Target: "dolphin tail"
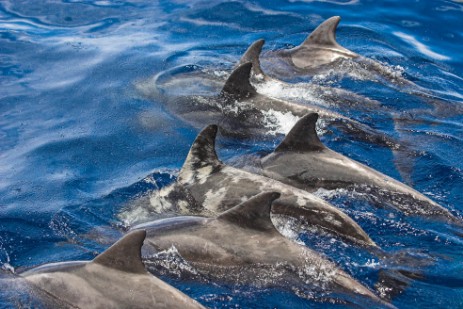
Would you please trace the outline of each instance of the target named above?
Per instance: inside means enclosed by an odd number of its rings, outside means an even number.
[[[375,285],[375,289],[382,299],[390,301],[404,292],[412,282],[415,279],[421,279],[425,277],[419,273],[411,272],[403,270],[380,270],[378,276],[378,280]]]
[[[381,146],[390,148],[394,150],[402,149],[404,146],[394,139],[390,137],[383,133],[379,132],[372,128],[366,125],[354,120],[346,118],[341,118],[333,120],[332,124],[337,127],[341,130],[350,135],[354,134],[357,139],[365,141],[376,144]]]

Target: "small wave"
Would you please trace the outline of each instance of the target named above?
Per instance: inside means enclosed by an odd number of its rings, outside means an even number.
[[[427,46],[424,44],[420,42],[414,37],[412,35],[406,34],[402,32],[393,32],[393,34],[400,38],[407,43],[408,43],[414,46],[418,51],[427,56],[433,58],[437,60],[450,60],[451,58],[447,56],[443,55],[440,54],[433,51]]]

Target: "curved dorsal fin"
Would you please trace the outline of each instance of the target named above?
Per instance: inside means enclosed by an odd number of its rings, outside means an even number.
[[[270,217],[271,205],[273,201],[280,197],[280,193],[276,192],[265,192],[259,194],[240,204],[224,212],[217,217],[217,219],[234,223],[242,227],[263,231],[276,231]]]
[[[147,273],[141,259],[141,248],[146,235],[146,230],[138,230],[129,233],[122,238],[105,251],[96,257],[92,262],[108,267],[116,269],[121,271],[133,273]]]
[[[308,151],[317,151],[326,148],[320,140],[317,134],[316,129],[316,123],[318,119],[318,113],[311,113],[305,115],[297,122],[279,145],[275,150],[275,152],[290,151],[297,151],[301,152]]]
[[[300,46],[315,44],[320,45],[333,45],[337,47],[339,45],[336,41],[336,30],[341,18],[337,15],[326,20],[317,27],[307,38]]]
[[[336,30],[341,18],[337,15],[326,20],[317,27],[306,39],[303,43],[296,48],[297,49],[311,48],[315,45],[327,47],[334,48],[350,57],[354,58],[358,56],[357,54],[343,47],[337,43],[336,38]]]
[[[209,125],[200,132],[197,136],[191,147],[183,166],[180,172],[179,177],[180,179],[182,176],[182,171],[184,174],[187,170],[189,171],[196,170],[208,166],[217,166],[223,164],[218,158],[215,149],[215,141],[218,129],[218,125]]]
[[[250,62],[252,63],[252,68],[255,74],[259,74],[265,76],[261,68],[260,63],[259,57],[261,53],[265,40],[261,39],[259,39],[251,44],[241,58],[238,64],[239,65],[241,65],[245,63]]]
[[[228,79],[225,84],[220,94],[228,98],[232,98],[236,100],[243,99],[251,97],[257,93],[255,88],[251,85],[250,78],[251,71],[252,67],[252,62],[247,62],[239,66],[233,71]]]

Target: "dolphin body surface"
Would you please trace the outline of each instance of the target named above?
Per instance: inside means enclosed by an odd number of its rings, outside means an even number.
[[[141,259],[141,248],[146,235],[145,230],[138,230],[128,234],[92,261],[88,262],[84,261],[47,264],[24,272],[20,276],[53,299],[63,308],[204,308],[204,307],[178,290],[150,274],[146,271]]]
[[[151,194],[148,201],[136,201],[131,208],[118,216],[127,223],[144,221],[152,213],[160,214],[169,212],[186,215],[199,215],[211,217],[231,208],[241,202],[264,191],[277,191],[283,195],[273,204],[272,211],[274,215],[294,218],[303,226],[308,226],[321,232],[328,232],[344,239],[358,244],[376,247],[375,243],[357,223],[344,213],[330,204],[312,194],[266,177],[252,173],[223,164],[218,158],[215,149],[215,140],[218,129],[217,125],[210,125],[200,132],[193,144],[175,183]]]
[[[261,159],[260,166],[263,175],[301,189],[312,192],[320,188],[330,189],[347,188],[354,189],[358,192],[364,192],[371,196],[376,198],[376,202],[380,205],[389,205],[407,215],[415,215],[447,221],[462,226],[462,221],[453,215],[446,209],[414,189],[396,180],[330,149],[321,142],[316,131],[317,114],[313,113],[305,116],[299,120],[276,149],[270,154]]]
[[[297,244],[281,235],[274,226],[270,217],[272,202],[281,195],[275,192],[264,192],[212,218],[194,217],[177,217],[159,220],[133,227],[147,230],[147,236],[142,250],[145,263],[150,271],[156,272],[159,267],[156,261],[157,254],[174,249],[197,272],[213,279],[239,285],[250,285],[267,288],[278,288],[300,290],[318,291],[324,294],[341,293],[363,298],[376,304],[386,304],[368,289],[321,255],[305,246]]]

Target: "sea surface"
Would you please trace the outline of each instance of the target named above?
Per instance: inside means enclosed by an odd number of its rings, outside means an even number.
[[[161,101],[139,90],[162,85],[168,95],[212,94],[217,92],[249,44],[260,38],[265,38],[264,52],[298,46],[322,20],[338,15],[342,17],[337,33],[338,43],[356,53],[381,63],[393,73],[418,85],[412,92],[383,80],[372,80],[355,71],[350,75],[332,73],[299,80],[291,92],[274,86],[261,90],[276,97],[288,96],[297,101],[320,101],[316,94],[307,94],[302,83],[307,82],[351,91],[381,103],[377,109],[343,106],[341,97],[335,106],[326,106],[406,143],[414,151],[399,155],[390,149],[343,136],[322,135],[323,142],[331,148],[412,186],[462,218],[463,210],[463,3],[459,1],[379,1],[357,0],[219,1],[179,0],[174,1],[2,0],[0,4],[0,258],[1,278],[14,276],[24,269],[50,262],[91,259],[123,235],[128,225],[120,216],[134,198],[149,190],[163,187],[173,182],[199,129],[170,114]],[[324,239],[308,234],[295,237],[323,254],[373,291],[383,271],[402,267],[419,272],[391,302],[399,308],[463,308],[463,231],[443,223],[417,219],[408,219],[386,209],[376,209],[354,194],[346,195],[341,190],[321,191],[316,192],[351,215],[392,258],[388,262],[335,239]],[[342,307],[285,291],[242,286],[228,286],[219,282],[184,281],[173,275],[163,275],[164,279],[208,307],[223,308],[310,308]],[[290,127],[273,132],[274,137],[265,141],[219,140],[217,144],[220,159],[234,165],[243,154],[267,153],[276,146]],[[0,307],[14,307],[29,301],[27,293],[3,286],[0,290]],[[415,264],[401,265],[400,254],[414,257]]]

